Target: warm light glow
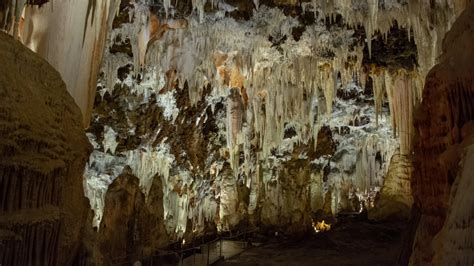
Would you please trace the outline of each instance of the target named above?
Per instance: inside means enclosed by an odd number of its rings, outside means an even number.
[[[320,222],[312,222],[312,225],[316,233],[324,232],[327,231],[331,230],[331,225],[327,223],[323,220]]]

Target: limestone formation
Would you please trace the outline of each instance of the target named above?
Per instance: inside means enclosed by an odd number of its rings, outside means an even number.
[[[13,64],[4,64],[0,77],[3,85],[1,112],[3,164],[0,235],[8,249],[0,249],[1,260],[19,265],[43,260],[45,264],[129,264],[147,259],[165,248],[176,249],[208,237],[248,230],[293,235],[313,234],[316,225],[330,223],[332,232],[348,221],[383,223],[409,221],[399,264],[470,264],[472,248],[470,219],[472,212],[467,206],[472,202],[469,196],[473,138],[473,5],[470,0],[127,0],[95,0],[81,1],[10,0],[0,3],[0,29],[48,61],[60,74],[81,112],[93,150],[84,166],[89,147],[79,126],[80,115],[57,73],[39,59],[23,59],[33,54],[5,41],[1,51]],[[82,191],[89,200],[92,211],[85,210]],[[30,244],[47,237],[46,245]],[[63,251],[73,255],[64,258]]]
[[[155,182],[152,186],[153,197],[145,202],[145,196],[139,187],[138,179],[131,174],[131,169],[125,169],[123,173],[109,186],[105,199],[105,205],[104,216],[100,228],[96,228],[91,240],[92,246],[89,246],[93,255],[93,262],[107,265],[139,260],[143,256],[151,256],[156,249],[165,247],[169,242],[166,235],[163,220],[162,194],[158,191],[162,189],[160,182]]]
[[[474,80],[472,74],[474,70],[474,55],[472,47],[474,42],[474,4],[472,2],[457,21],[444,40],[443,53],[440,63],[431,70],[427,78],[422,101],[415,123],[417,130],[417,139],[415,147],[415,171],[412,181],[412,186],[415,203],[421,210],[421,217],[413,246],[413,254],[410,262],[415,265],[432,264],[446,265],[451,264],[463,264],[473,257],[472,238],[462,236],[472,236],[473,229],[470,225],[473,213],[470,188],[472,180],[471,166],[473,162],[471,146],[474,140],[473,122],[474,118]],[[436,245],[433,239],[439,233]]]
[[[62,1],[36,0],[8,0],[0,5],[0,28],[4,29],[17,39],[21,40],[23,44],[43,57],[59,72],[67,86],[68,91],[82,111],[85,127],[87,127],[92,109],[98,75],[108,31],[111,25],[120,1],[116,0],[93,1],[89,0],[68,2]]]
[[[411,180],[413,168],[408,157],[396,152],[391,159],[389,168],[384,180],[384,184],[377,199],[375,208],[369,211],[369,218],[375,220],[385,220],[408,219],[410,216],[410,212],[413,201],[411,186]]]
[[[84,167],[91,149],[83,130],[81,112],[68,93],[59,73],[44,60],[8,35],[0,31],[0,185],[0,265],[67,265],[79,259],[82,240],[82,235],[88,212],[87,199],[83,196],[82,181]]]
[[[147,200],[151,196],[152,182],[158,177],[163,185],[163,205],[167,236],[177,242],[191,231],[196,237],[214,230],[223,231],[261,227],[291,232],[311,230],[312,214],[324,208],[333,215],[346,211],[361,211],[361,204],[371,208],[376,194],[381,188],[393,154],[398,147],[398,130],[390,128],[392,124],[404,124],[416,96],[407,100],[403,96],[417,94],[419,85],[411,82],[409,69],[395,73],[392,69],[362,67],[365,49],[351,28],[335,23],[327,23],[322,15],[316,16],[309,5],[291,17],[278,5],[260,6],[256,13],[245,20],[238,20],[219,13],[222,6],[206,15],[204,22],[195,16],[186,17],[186,24],[181,19],[161,17],[159,12],[153,13],[145,4],[122,5],[118,18],[126,18],[115,24],[105,57],[89,137],[95,148],[86,170],[86,191],[95,212],[94,226],[98,227],[104,215],[107,186],[129,166]],[[147,38],[154,34],[156,25],[179,25],[163,32],[151,42]],[[395,186],[391,193],[395,197],[406,194],[406,187]],[[402,93],[392,88],[392,80],[402,80]],[[398,183],[401,176],[395,174],[393,183]],[[302,27],[306,29],[299,35],[294,32]],[[389,113],[401,113],[393,120]],[[403,49],[414,49],[413,44]]]

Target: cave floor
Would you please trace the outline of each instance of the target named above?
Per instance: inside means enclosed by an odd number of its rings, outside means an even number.
[[[395,265],[402,246],[402,236],[406,223],[399,222],[387,223],[372,223],[365,221],[358,221],[339,224],[330,231],[324,233],[314,234],[298,239],[275,238],[261,246],[248,249],[239,255],[221,262],[215,265],[223,266],[240,265],[240,266],[265,265],[369,265],[373,266],[378,265]]]

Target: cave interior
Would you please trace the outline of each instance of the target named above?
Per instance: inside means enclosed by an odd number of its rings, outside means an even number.
[[[436,265],[474,265],[474,71],[474,0],[11,0],[0,1],[0,266],[9,265]]]

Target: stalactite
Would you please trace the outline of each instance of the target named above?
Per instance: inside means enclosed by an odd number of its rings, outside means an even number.
[[[67,89],[80,107],[84,117],[84,125],[88,126],[95,94],[96,84],[108,31],[111,27],[120,2],[115,0],[108,0],[92,5],[91,11],[89,1],[71,2],[53,1],[46,3],[40,7],[36,6],[27,6],[24,11],[24,26],[19,33],[22,42],[28,47],[39,54],[54,66],[59,72],[67,85]]]
[[[142,151],[132,151],[127,154],[127,163],[131,168],[134,174],[138,177],[140,181],[140,185],[146,197],[148,197],[152,182],[155,175],[159,173],[165,181],[169,179],[171,164],[175,158],[168,156],[169,147],[165,146],[160,147],[154,148],[149,147]]]
[[[311,209],[324,208],[334,213],[351,208],[350,197],[363,201],[366,206],[372,206],[375,195],[382,185],[392,154],[401,144],[391,136],[392,130],[400,137],[403,156],[410,154],[412,131],[410,125],[414,108],[421,98],[423,65],[411,72],[376,68],[367,70],[363,64],[364,46],[355,46],[354,31],[337,25],[326,26],[325,16],[333,23],[339,13],[346,25],[354,27],[361,25],[366,29],[368,52],[372,54],[371,39],[379,32],[386,40],[393,25],[413,29],[413,39],[438,42],[434,35],[427,35],[425,29],[444,22],[458,14],[450,8],[447,17],[436,21],[428,21],[421,16],[440,11],[430,8],[415,10],[412,5],[379,0],[359,1],[314,1],[302,4],[304,10],[316,12],[315,24],[305,25],[305,32],[296,40],[292,30],[301,25],[298,19],[286,15],[279,9],[260,5],[252,17],[244,22],[222,15],[223,7],[204,12],[206,0],[192,1],[194,13],[181,21],[173,17],[172,1],[164,0],[166,19],[154,17],[144,4],[135,5],[135,19],[116,30],[112,35],[131,39],[134,69],[123,82],[116,79],[117,67],[122,66],[121,57],[113,58],[106,66],[108,89],[118,85],[131,90],[127,97],[140,96],[138,101],[146,105],[153,96],[161,110],[160,121],[164,126],[190,127],[195,136],[203,133],[202,122],[211,117],[203,108],[209,107],[217,119],[220,142],[201,149],[216,148],[218,155],[209,155],[203,170],[192,163],[187,150],[180,149],[173,136],[157,139],[161,128],[145,134],[139,146],[127,152],[127,162],[115,162],[123,167],[129,165],[147,196],[154,178],[162,178],[166,229],[172,239],[183,237],[191,220],[193,230],[202,231],[208,221],[215,222],[218,230],[230,230],[243,216],[261,214],[262,224],[304,222]],[[287,179],[290,164],[310,158],[316,172],[295,171]],[[327,137],[324,128],[334,132],[335,150],[315,140]],[[373,82],[374,106],[366,103],[372,98],[363,92],[369,76]],[[239,201],[239,184],[250,191],[248,206]],[[194,115],[182,117],[190,111],[200,110]],[[383,105],[389,103],[390,117]],[[116,159],[123,158],[124,154],[115,154]],[[339,97],[341,92],[352,97]],[[321,149],[328,154],[321,155]]]
[[[18,34],[21,22],[21,12],[22,12],[26,2],[25,0],[10,0],[3,2],[2,6],[5,10],[0,10],[0,29],[12,35],[16,39],[19,37]]]
[[[368,10],[368,15],[369,17],[366,21],[364,27],[365,25],[365,30],[367,38],[367,42],[369,53],[369,57],[373,56],[372,55],[372,37],[377,27],[377,20],[378,10],[379,0],[367,0]]]
[[[369,135],[364,141],[361,147],[361,158],[358,162],[356,170],[359,177],[357,187],[367,191],[372,187],[376,186],[381,187],[383,183],[383,179],[385,174],[388,170],[390,160],[394,152],[395,148],[390,140],[381,139],[376,135]],[[379,155],[380,159],[376,159]]]
[[[134,70],[138,73],[145,64],[145,56],[147,49],[148,44],[151,38],[151,15],[148,7],[147,6],[135,4],[135,8],[134,8],[132,13],[134,17],[132,27],[131,26],[132,33],[125,33],[125,36],[131,36],[132,38],[130,42],[132,46],[132,52],[134,56]]]
[[[393,135],[396,136],[398,132],[397,122],[397,118],[396,114],[399,112],[396,108],[394,100],[394,92],[395,88],[393,85],[393,78],[388,71],[384,71],[383,73],[384,79],[384,86],[387,97],[387,100],[389,104],[389,108],[391,116],[390,115],[391,120],[391,124],[393,132]]]
[[[375,110],[376,126],[380,125],[379,124],[378,119],[379,121],[379,114],[381,113],[382,109],[382,105],[385,99],[384,98],[384,83],[385,79],[384,72],[383,70],[373,69],[371,74],[370,75],[371,78],[373,82],[372,88],[373,87],[374,96]]]
[[[240,144],[237,140],[238,136],[242,129],[242,127],[244,108],[241,96],[237,89],[232,89],[228,99],[227,106],[227,117],[228,121],[227,123],[228,135],[227,139],[230,156],[231,167],[234,169],[238,169],[239,165],[239,156],[240,158],[239,145]]]
[[[414,108],[421,100],[420,95],[422,90],[421,83],[416,73],[408,73],[405,71],[400,70],[395,75],[395,77],[386,79],[387,80],[393,80],[393,88],[388,88],[387,94],[390,94],[393,102],[391,103],[395,125],[394,127],[400,139],[400,151],[402,155],[409,155],[412,149],[412,142],[414,134],[413,129]]]
[[[323,69],[321,72],[322,75],[320,79],[324,81],[323,85],[322,83],[324,96],[326,103],[326,113],[329,117],[330,116],[332,112],[333,101],[334,101],[335,88],[334,71],[331,66],[327,65],[323,65]]]

